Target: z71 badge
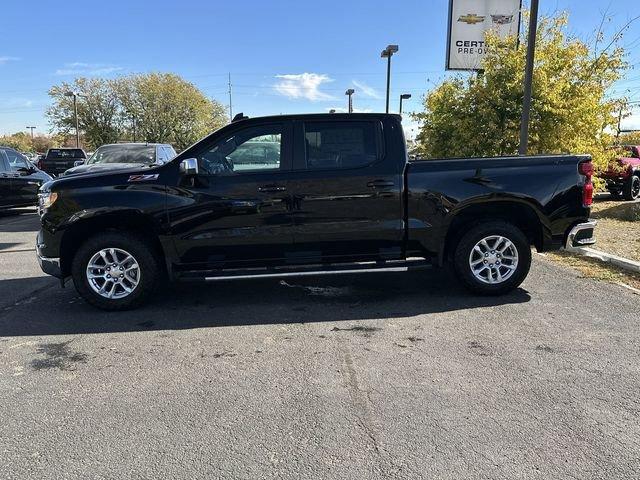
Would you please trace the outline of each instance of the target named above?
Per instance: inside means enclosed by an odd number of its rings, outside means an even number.
[[[135,175],[132,175],[129,177],[128,182],[140,182],[156,180],[158,178],[159,174],[139,174]]]

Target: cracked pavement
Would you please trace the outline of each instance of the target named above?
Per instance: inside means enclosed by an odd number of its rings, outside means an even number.
[[[58,282],[41,274],[32,250],[38,219],[29,211],[20,215],[2,215],[0,224],[0,479],[150,478],[217,478],[264,479],[492,478],[637,478],[640,461],[640,296],[621,287],[578,277],[578,273],[535,256],[531,274],[521,289],[504,298],[471,297],[443,271],[321,277],[283,282],[271,279],[198,285],[184,284],[159,294],[151,305],[133,312],[107,313],[95,310],[80,300],[71,286],[60,290]]]

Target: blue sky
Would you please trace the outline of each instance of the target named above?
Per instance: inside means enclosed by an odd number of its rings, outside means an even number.
[[[37,132],[48,132],[49,127],[43,114],[48,104],[47,90],[51,85],[80,76],[113,76],[150,71],[174,72],[194,83],[207,95],[227,105],[227,73],[232,73],[234,111],[253,116],[278,113],[321,112],[346,106],[345,89],[355,87],[354,108],[365,111],[384,111],[385,65],[379,53],[389,43],[398,43],[401,51],[393,58],[392,109],[397,110],[399,93],[411,93],[413,98],[405,102],[405,111],[420,110],[421,96],[446,75],[444,70],[448,0],[408,0],[395,2],[334,0],[310,1],[258,1],[154,0],[66,1],[62,2],[3,0],[0,26],[0,134],[23,130],[26,125],[37,125]],[[586,39],[593,33],[607,8],[612,19],[607,28],[612,31],[639,13],[636,0],[541,0],[541,13],[565,10],[570,13],[570,31]],[[627,33],[623,43],[631,45],[629,61],[636,66],[616,88],[614,93],[631,89],[630,96],[640,101],[640,21],[636,21]],[[640,116],[626,123],[640,125]]]

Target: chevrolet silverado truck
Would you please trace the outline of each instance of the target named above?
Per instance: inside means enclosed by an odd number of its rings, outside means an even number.
[[[205,281],[363,272],[403,271],[451,263],[460,281],[474,293],[501,295],[519,286],[529,272],[532,245],[539,251],[558,249],[566,244],[585,245],[594,243],[594,223],[589,218],[593,191],[591,158],[583,155],[442,159],[409,162],[400,116],[384,114],[311,114],[239,119],[207,136],[164,165],[64,177],[49,182],[41,187],[39,209],[42,225],[37,237],[37,255],[43,271],[64,281],[70,276],[79,294],[92,305],[107,310],[123,310],[142,304],[162,280]]]

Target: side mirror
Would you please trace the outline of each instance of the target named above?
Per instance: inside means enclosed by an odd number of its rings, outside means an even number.
[[[180,172],[185,175],[197,175],[199,171],[198,164],[198,160],[195,158],[188,158],[180,161]]]
[[[26,167],[20,167],[16,169],[20,176],[25,176],[30,174],[33,173],[34,169]]]
[[[84,165],[85,161],[81,160],[77,160],[79,161],[74,161],[74,167],[81,166],[79,165]]]

